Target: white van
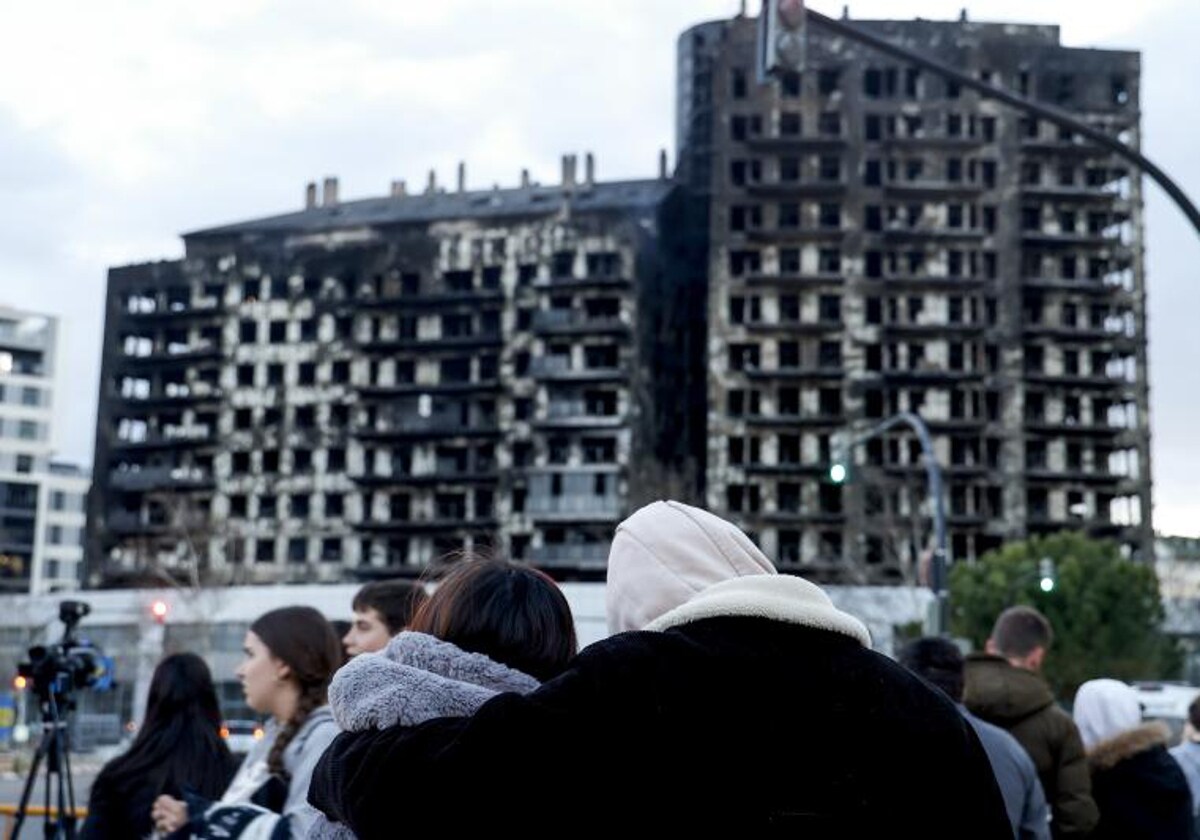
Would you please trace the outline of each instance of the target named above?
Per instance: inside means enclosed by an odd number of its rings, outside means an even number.
[[[1191,704],[1200,694],[1200,687],[1177,683],[1153,682],[1146,681],[1129,683],[1137,692],[1142,708],[1143,720],[1159,720],[1168,724],[1172,732],[1171,746],[1177,743],[1181,740],[1184,725],[1188,718],[1188,709]]]

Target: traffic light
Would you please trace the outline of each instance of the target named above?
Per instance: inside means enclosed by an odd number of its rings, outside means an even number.
[[[1056,583],[1056,572],[1054,559],[1048,558],[1042,558],[1039,562],[1039,586],[1042,592],[1049,593],[1054,590]]]
[[[830,449],[831,459],[828,474],[829,480],[834,484],[843,484],[850,478],[850,451],[843,433],[835,433],[830,439]]]
[[[766,82],[768,78],[786,72],[800,72],[804,66],[806,47],[806,14],[804,0],[763,0],[758,23],[758,75],[760,84]]]
[[[165,624],[169,609],[168,604],[163,600],[160,599],[153,602],[150,608],[151,615],[157,624]]]

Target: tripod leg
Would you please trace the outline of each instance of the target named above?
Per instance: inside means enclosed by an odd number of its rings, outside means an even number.
[[[58,729],[56,723],[49,725],[50,739],[46,759],[45,790],[44,794],[45,814],[43,822],[43,835],[46,840],[57,840],[59,823],[57,817],[53,816],[51,810],[52,792],[60,778],[61,771],[58,759]]]
[[[60,813],[64,815],[67,840],[73,840],[76,836],[76,806],[70,760],[70,730],[64,725],[62,733],[62,751],[61,756],[63,773],[61,777],[65,785],[66,795],[65,802],[60,794]]]
[[[49,747],[48,732],[43,728],[43,734],[38,746],[35,751],[15,816],[12,834],[13,839],[17,837],[26,817],[28,804],[31,796],[39,767]]]

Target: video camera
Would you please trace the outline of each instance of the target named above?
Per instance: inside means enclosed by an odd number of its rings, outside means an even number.
[[[59,605],[59,619],[64,623],[64,632],[58,643],[50,645],[36,645],[28,648],[28,661],[18,663],[18,673],[28,679],[34,692],[41,699],[68,698],[73,690],[94,687],[107,676],[108,662],[101,649],[89,640],[77,638],[76,631],[79,623],[91,610],[86,602],[66,600]]]

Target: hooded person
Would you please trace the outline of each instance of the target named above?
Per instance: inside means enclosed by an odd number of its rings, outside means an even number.
[[[585,822],[591,830],[760,833],[781,830],[811,836],[879,836],[910,832],[923,837],[1011,837],[1003,802],[980,742],[947,697],[872,649],[865,625],[835,607],[822,589],[802,579],[776,574],[771,563],[738,528],[708,512],[675,502],[655,502],[619,525],[611,548],[606,602],[611,636],[584,649],[561,675],[528,694],[501,693],[467,717],[341,734],[323,758],[310,787],[310,803],[364,839],[395,836],[397,793],[422,807],[403,812],[404,828],[528,832],[566,831]]]
[[[1134,840],[1138,838],[1190,838],[1193,826],[1191,793],[1183,770],[1167,750],[1169,730],[1162,722],[1143,723],[1140,704],[1135,691],[1125,683],[1111,679],[1097,679],[1084,683],[1076,693],[1073,714],[1086,750],[1092,778],[1092,793],[1099,809],[1100,819],[1090,838]]]

